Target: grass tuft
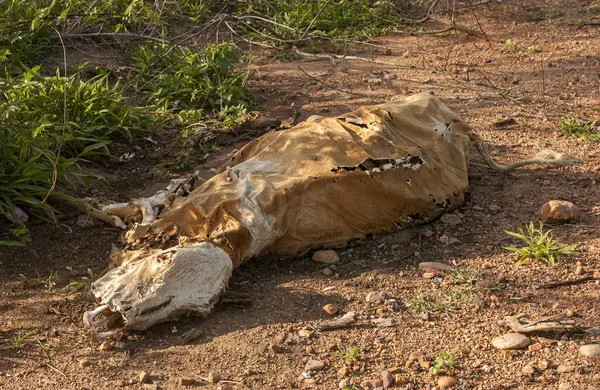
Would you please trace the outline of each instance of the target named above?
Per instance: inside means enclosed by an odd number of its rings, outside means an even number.
[[[518,233],[514,232],[506,231],[506,233],[524,242],[525,246],[519,247],[509,246],[503,248],[509,251],[514,252],[518,255],[517,265],[525,264],[531,260],[536,261],[544,261],[554,266],[559,261],[561,256],[568,256],[577,255],[576,249],[577,244],[564,246],[558,243],[554,238],[553,234],[550,230],[543,232],[543,225],[540,221],[539,228],[536,228],[532,221],[526,227],[526,232],[521,227]]]

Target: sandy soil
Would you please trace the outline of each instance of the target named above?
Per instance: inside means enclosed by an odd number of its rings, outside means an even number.
[[[33,243],[22,249],[0,248],[0,389],[45,389],[184,388],[181,379],[193,379],[191,386],[213,389],[336,389],[343,378],[356,387],[365,380],[379,378],[382,370],[396,367],[403,389],[435,389],[439,378],[427,369],[443,351],[455,351],[456,363],[449,375],[456,379],[455,389],[600,389],[598,362],[580,355],[579,346],[598,342],[598,335],[574,331],[531,335],[533,347],[505,352],[491,346],[491,339],[508,331],[500,322],[504,316],[522,314],[532,319],[566,311],[578,327],[599,327],[600,298],[599,281],[541,290],[537,286],[600,272],[600,186],[600,143],[585,143],[561,133],[559,123],[565,114],[600,121],[600,6],[596,1],[559,1],[516,1],[467,9],[456,20],[465,29],[442,34],[425,34],[448,26],[431,21],[424,24],[423,33],[388,35],[373,42],[389,50],[369,47],[352,54],[397,65],[347,59],[334,66],[328,59],[280,62],[267,58],[256,59],[251,87],[264,102],[264,113],[283,119],[292,115],[292,103],[302,111],[301,120],[313,114],[330,115],[346,112],[366,103],[378,103],[421,91],[432,91],[479,131],[496,160],[514,161],[546,148],[569,153],[584,160],[580,167],[523,169],[511,174],[494,173],[474,157],[468,201],[456,213],[462,221],[454,226],[437,221],[429,226],[356,242],[339,251],[340,263],[329,267],[311,261],[309,255],[299,258],[258,258],[236,270],[230,289],[251,295],[252,306],[222,305],[206,320],[190,316],[109,342],[110,350],[101,350],[82,329],[81,314],[95,305],[84,294],[63,292],[63,286],[86,275],[88,268],[96,275],[107,266],[108,252],[120,233],[101,225],[81,229],[74,218],[63,220],[60,226],[33,225]],[[579,243],[579,254],[552,266],[540,262],[516,266],[514,257],[502,247],[517,243],[503,231],[514,231],[533,219],[539,206],[551,199],[571,200],[583,211],[579,224],[557,226],[552,230],[561,243]],[[140,141],[136,159],[124,164],[112,162],[98,169],[108,177],[109,187],[93,189],[92,195],[122,200],[152,193],[176,175],[162,168],[163,158],[152,144]],[[341,312],[356,311],[360,318],[355,326],[333,331],[317,331],[309,324],[329,317],[321,308],[331,303]],[[453,264],[458,271],[442,277],[424,278],[417,265],[425,260]],[[238,145],[228,146],[190,170],[199,169],[207,177]],[[326,366],[308,379],[301,376],[308,360],[320,360]],[[386,292],[395,301],[366,302],[368,292]],[[57,286],[31,285],[35,278],[46,279],[57,271]],[[197,327],[202,336],[184,345],[182,335]],[[499,129],[493,123],[512,117],[517,124]],[[223,378],[220,384],[207,383],[209,375]],[[147,384],[139,383],[140,372],[148,372]],[[390,327],[382,327],[381,318],[393,320]],[[577,261],[583,266],[583,274],[575,275]]]

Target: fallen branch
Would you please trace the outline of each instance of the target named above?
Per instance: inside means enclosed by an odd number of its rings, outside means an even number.
[[[67,34],[62,34],[62,39],[77,38],[86,38],[101,37],[122,38],[137,39],[153,41],[158,42],[164,44],[170,44],[170,41],[146,35],[130,33],[69,33]],[[51,35],[50,38],[60,38],[60,35]]]
[[[556,282],[551,283],[539,286],[538,289],[546,289],[564,286],[581,284],[590,281],[594,280],[598,280],[599,279],[592,277],[594,276],[586,276],[580,278],[562,281]]]
[[[344,328],[353,325],[356,321],[356,312],[350,311],[339,318],[334,320],[321,323],[313,324],[314,329],[321,331],[324,330],[331,330],[335,329]]]
[[[514,316],[508,316],[504,317],[505,324],[513,331],[519,333],[548,332],[551,331],[559,331],[574,330],[574,321],[571,320],[565,321],[566,313],[564,312],[536,321],[528,321],[520,320]]]

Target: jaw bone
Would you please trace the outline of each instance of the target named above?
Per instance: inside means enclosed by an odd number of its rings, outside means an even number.
[[[112,315],[105,320],[96,321],[94,317],[108,309],[114,314],[120,313],[125,324],[125,329],[145,329],[154,324],[176,317],[184,312],[193,311],[205,315],[210,312],[226,288],[232,273],[232,263],[225,251],[210,243],[205,242],[183,247],[174,247],[112,270],[92,284],[92,293],[100,299],[101,306],[84,314],[84,324],[90,328],[94,338],[108,337],[118,331],[101,332],[97,330],[113,320]]]

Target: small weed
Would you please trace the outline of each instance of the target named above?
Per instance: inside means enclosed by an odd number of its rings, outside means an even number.
[[[502,49],[501,50],[502,53],[508,54],[512,54],[516,52],[517,52],[518,49],[516,44],[513,40],[509,39],[507,39],[504,44]]]
[[[51,342],[43,341],[39,341],[38,339],[38,350],[42,353],[46,354],[55,347]]]
[[[418,313],[440,313],[446,311],[446,307],[441,303],[435,300],[425,297],[423,293],[420,293],[416,296],[410,302],[410,306]]]
[[[575,250],[577,245],[570,245],[564,246],[558,243],[554,238],[551,229],[543,233],[543,223],[540,222],[539,227],[536,229],[532,221],[526,226],[527,232],[520,228],[518,233],[514,232],[506,231],[506,233],[524,242],[527,245],[523,247],[515,247],[511,246],[503,248],[516,253],[520,256],[517,265],[521,265],[526,263],[530,260],[545,261],[552,265],[556,264],[562,255],[570,256],[578,254]]]
[[[435,361],[434,366],[430,367],[429,372],[434,375],[441,374],[452,374],[455,369],[457,362],[456,348],[449,351],[443,351],[440,355],[436,357]]]
[[[531,53],[538,53],[542,51],[538,46],[530,46],[529,48],[528,46],[528,51]]]
[[[450,276],[452,284],[456,285],[465,284],[473,284],[480,279],[481,272],[467,269],[459,268],[454,268],[451,272]]]
[[[19,279],[25,287],[43,287],[47,292],[51,292],[55,289],[57,284],[59,280],[59,276],[58,272],[52,272],[47,277],[43,277],[39,275],[39,273],[37,277],[29,277],[23,274],[19,274]]]
[[[342,350],[341,347],[338,351],[338,355],[342,358],[348,362],[357,360],[360,356],[360,351],[358,347],[350,347]]]
[[[12,346],[15,348],[20,348],[26,345],[27,343],[27,339],[29,338],[30,334],[31,333],[25,333],[19,332],[11,341]]]
[[[583,121],[573,118],[569,116],[565,116],[565,117],[560,123],[560,128],[563,133],[567,134],[580,139],[586,142],[595,142],[600,141],[600,132],[595,128],[592,125],[589,121]]]
[[[107,269],[104,270],[98,274],[89,268],[87,270],[87,275],[82,277],[78,280],[71,281],[68,285],[63,288],[64,291],[72,293],[74,292],[81,291],[86,289],[90,286],[92,282],[100,277],[106,273]],[[74,272],[72,267],[66,267],[68,271]]]

